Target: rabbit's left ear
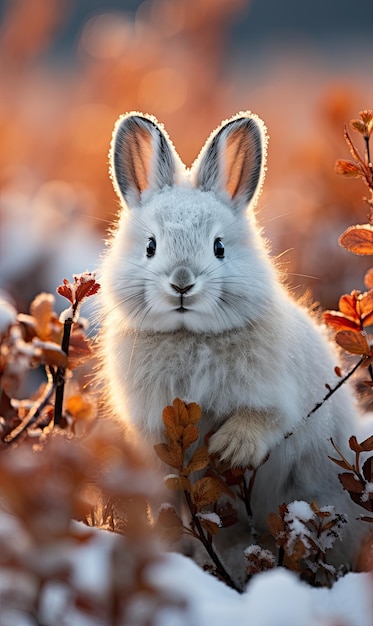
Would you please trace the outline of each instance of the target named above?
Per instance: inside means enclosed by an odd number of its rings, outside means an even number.
[[[249,113],[243,113],[226,122],[214,132],[207,141],[199,156],[193,165],[191,173],[195,184],[203,191],[213,191],[224,201],[230,201],[236,209],[243,210],[260,190],[264,175],[267,137],[264,123],[257,117]]]

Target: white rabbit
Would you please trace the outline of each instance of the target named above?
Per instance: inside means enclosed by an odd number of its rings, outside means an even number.
[[[257,466],[270,453],[269,459],[257,473],[252,505],[256,526],[265,532],[267,515],[285,501],[316,500],[319,506],[334,505],[338,512],[350,514],[344,541],[336,543],[334,563],[349,563],[357,551],[361,522],[355,522],[359,512],[337,480],[339,468],[327,458],[334,453],[329,437],[344,450],[350,436],[356,433],[356,409],[352,392],[346,383],[308,419],[304,419],[325,394],[325,384],[334,385],[338,379],[334,370],[339,358],[324,328],[316,323],[311,314],[291,297],[271,259],[254,215],[254,205],[264,179],[267,139],[265,126],[257,116],[245,111],[227,121],[214,131],[189,171],[184,167],[163,127],[151,116],[135,113],[120,117],[115,127],[110,156],[112,182],[123,205],[117,227],[113,231],[102,265],[102,374],[111,409],[140,437],[142,446],[162,441],[162,410],[177,397],[200,404],[203,411],[203,433],[213,430],[209,448],[236,466]]]

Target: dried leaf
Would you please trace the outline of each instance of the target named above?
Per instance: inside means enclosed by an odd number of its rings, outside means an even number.
[[[339,240],[340,245],[352,252],[359,255],[369,255],[373,254],[373,227],[369,224],[362,225],[357,225],[349,227],[340,237]]]
[[[359,316],[357,312],[357,292],[352,292],[351,295],[346,294],[342,296],[339,300],[339,309],[342,314],[349,319],[359,324],[360,320]]]
[[[283,518],[279,515],[278,515],[271,511],[267,519],[267,524],[269,531],[279,545],[282,546],[286,543],[286,539],[284,531],[285,531],[285,524]]]
[[[370,351],[369,346],[367,342],[366,337],[357,331],[347,330],[342,330],[337,333],[335,338],[338,345],[348,352],[359,355],[369,355]]]
[[[191,489],[191,483],[186,477],[182,476],[173,475],[165,476],[164,482],[167,487],[168,488],[175,491],[185,491],[185,490],[189,492]]]
[[[59,345],[53,342],[49,341],[41,341],[35,337],[32,343],[40,352],[42,362],[55,367],[60,367],[65,368],[67,364],[67,355],[64,353]]]
[[[209,463],[210,459],[207,446],[202,446],[195,451],[188,465],[184,468],[183,473],[188,475],[192,472],[201,470],[205,468]]]
[[[100,284],[96,283],[95,279],[94,278],[83,281],[81,279],[76,289],[76,300],[79,302],[86,298],[96,294],[100,288]],[[78,276],[83,277],[83,274]],[[75,280],[75,275],[74,278]]]
[[[184,532],[182,520],[180,518],[177,514],[175,509],[171,505],[166,507],[162,507],[158,515],[158,518],[156,524],[156,532],[165,540],[174,543],[180,540]]]
[[[154,445],[154,449],[157,455],[163,462],[171,467],[178,469],[181,469],[183,465],[183,453],[180,447],[177,445],[168,444],[164,443]]]
[[[355,162],[347,160],[341,160],[336,160],[335,167],[335,172],[339,175],[355,178],[362,176],[362,172],[359,166]]]
[[[191,403],[186,405],[187,410],[190,423],[195,424],[201,419],[202,415],[202,410],[200,406],[196,403]]]
[[[373,435],[372,435],[360,443],[362,450],[368,452],[373,451]]]
[[[345,317],[343,314],[338,311],[325,311],[323,314],[323,319],[326,324],[330,326],[336,330],[360,330],[360,323],[357,323],[354,321]]]
[[[370,268],[366,273],[364,277],[364,282],[365,284],[368,289],[372,289],[373,287],[373,268]]]
[[[348,491],[351,494],[355,493],[356,494],[362,494],[364,490],[364,487],[361,481],[352,473],[344,473],[337,475],[344,489]]]
[[[183,427],[178,423],[177,418],[177,414],[172,406],[167,406],[163,411],[162,418],[165,428],[165,434],[168,439],[172,441],[178,441],[181,436],[183,432]]]
[[[184,450],[185,450],[196,441],[197,441],[199,435],[199,431],[197,427],[193,424],[189,424],[185,426],[182,437],[183,444]]]
[[[343,459],[336,459],[332,457],[328,456],[329,459],[336,464],[344,469],[348,470],[353,471],[353,467],[347,461]]]
[[[224,491],[222,487],[222,481],[217,478],[208,476],[200,479],[192,486],[191,492],[192,500],[198,510],[207,505],[214,504],[218,501]]]
[[[355,131],[356,131],[364,135],[366,127],[365,123],[363,121],[356,119],[352,120],[351,121],[351,125]]]
[[[69,350],[67,366],[70,370],[74,369],[80,365],[92,354],[91,343],[90,341],[80,329],[73,331],[70,338]]]
[[[216,535],[219,529],[219,525],[208,519],[202,517],[201,522],[201,523],[203,527],[210,535]]]
[[[370,290],[362,294],[358,302],[359,309],[361,318],[364,320],[364,325],[369,325],[366,318],[373,313],[373,290]]]
[[[370,136],[373,131],[373,110],[364,110],[359,112],[359,114],[361,118],[365,125],[365,129],[364,136],[369,139]]]
[[[351,436],[349,439],[349,446],[351,450],[355,452],[360,453],[365,451],[364,447],[358,442],[356,436]]]
[[[50,338],[51,328],[51,319],[54,313],[54,295],[46,293],[41,293],[33,300],[30,306],[30,311],[35,321],[35,330],[38,336],[42,340],[47,340]]]
[[[370,483],[373,482],[373,457],[369,457],[364,463],[362,468],[362,472],[366,481]],[[370,497],[373,498],[373,492]]]
[[[59,285],[56,290],[57,293],[63,297],[64,297],[69,300],[71,304],[74,304],[74,299],[75,293],[74,295],[73,289],[71,285],[66,278],[63,281],[63,285]]]
[[[217,506],[216,509],[222,524],[222,528],[230,527],[238,522],[238,515],[236,510],[231,503],[227,501]]]
[[[177,423],[179,423],[184,426],[187,426],[190,422],[188,413],[187,408],[185,404],[180,398],[176,398],[173,403],[173,405],[175,412],[177,416]]]
[[[78,421],[88,419],[92,416],[94,408],[94,403],[87,398],[81,395],[74,395],[67,399],[65,407],[68,412]]]

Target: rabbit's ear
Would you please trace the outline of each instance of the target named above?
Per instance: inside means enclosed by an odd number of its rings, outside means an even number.
[[[196,185],[204,191],[213,191],[225,201],[229,199],[235,208],[243,210],[261,188],[264,176],[267,137],[265,127],[262,121],[254,115],[246,113],[237,116],[226,122],[213,133],[206,143],[198,158],[192,167],[192,176]]]
[[[114,187],[118,195],[124,199],[129,207],[140,204],[142,194],[145,190],[156,191],[166,186],[174,185],[175,169],[175,153],[173,147],[166,134],[161,128],[153,117],[132,113],[119,118],[114,129],[110,152],[110,172]]]

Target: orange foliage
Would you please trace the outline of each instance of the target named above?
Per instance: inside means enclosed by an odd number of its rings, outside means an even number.
[[[87,236],[101,242],[108,222],[112,220],[117,206],[107,173],[107,153],[114,122],[119,114],[132,110],[151,112],[166,125],[183,160],[190,165],[212,127],[239,110],[253,109],[267,122],[271,138],[268,176],[260,217],[274,245],[274,254],[289,250],[279,261],[289,272],[291,282],[301,294],[308,286],[324,306],[334,306],[343,282],[351,282],[365,264],[352,270],[346,257],[338,248],[335,238],[360,210],[355,189],[334,176],[331,166],[340,147],[340,132],[344,122],[372,92],[358,63],[342,85],[333,83],[325,70],[306,61],[294,67],[285,60],[272,59],[271,67],[262,71],[255,58],[247,58],[244,65],[230,68],[227,46],[231,26],[250,5],[249,0],[153,0],[142,3],[134,14],[108,11],[94,14],[83,24],[74,49],[69,51],[65,60],[55,60],[52,46],[69,24],[74,11],[74,5],[56,0],[17,0],[5,4],[0,34],[0,76],[2,88],[0,107],[0,184],[3,200],[0,206],[0,223],[5,225],[11,213],[18,214],[19,228],[27,228],[25,221],[42,233],[41,241],[46,241],[52,229],[61,232],[61,254],[65,235],[62,224],[73,230],[82,227]],[[46,288],[45,265],[39,258],[16,275],[5,274],[5,285],[26,307],[35,294]],[[299,91],[299,72],[307,77]]]

